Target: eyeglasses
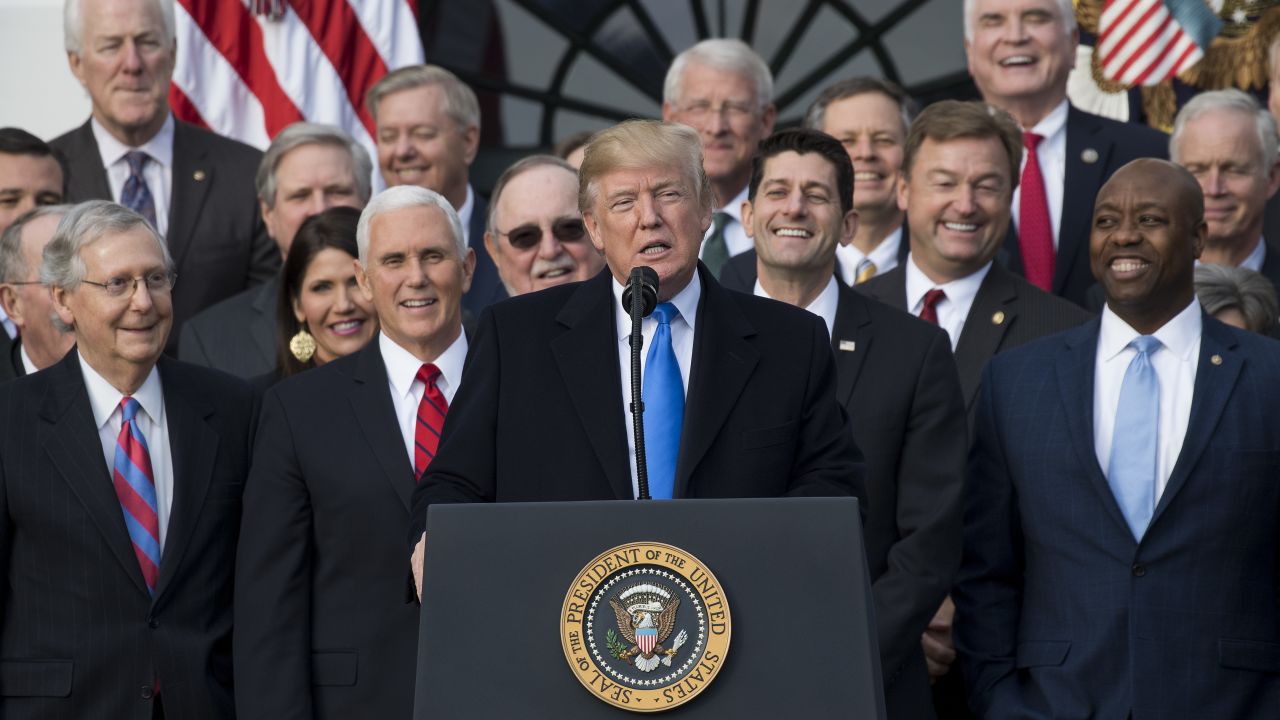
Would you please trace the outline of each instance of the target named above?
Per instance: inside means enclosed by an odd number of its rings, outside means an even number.
[[[714,106],[709,101],[697,101],[679,107],[678,111],[690,119],[700,121],[712,116],[718,117],[724,115],[732,122],[742,122],[756,115],[758,108],[748,103],[732,101],[726,101]]]
[[[151,294],[157,294],[170,291],[176,282],[176,274],[165,271],[154,271],[140,277],[113,277],[104,282],[97,282],[83,279],[82,282],[104,289],[109,296],[116,298],[130,296],[135,293],[139,282],[142,282]]]
[[[535,247],[542,241],[543,233],[541,226],[533,224],[520,225],[509,232],[498,231],[498,235],[505,235],[513,248],[520,250],[527,250]],[[552,225],[552,235],[562,243],[580,242],[587,235],[583,221],[579,219],[562,219]]]

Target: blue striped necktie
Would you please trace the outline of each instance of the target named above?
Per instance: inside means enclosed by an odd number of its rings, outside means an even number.
[[[157,497],[154,475],[147,441],[137,423],[138,400],[126,395],[120,402],[122,421],[118,436],[112,474],[114,487],[122,507],[125,523],[149,593],[154,594],[159,572],[161,554]]]
[[[1108,474],[1109,484],[1135,539],[1141,540],[1154,514],[1157,476],[1160,383],[1150,357],[1163,346],[1155,336],[1138,336],[1130,344],[1137,352],[1130,363],[1123,378],[1115,420]]]
[[[123,187],[121,195],[121,204],[137,212],[145,218],[152,226],[158,230],[153,197],[147,185],[143,172],[146,164],[151,158],[143,151],[131,151],[125,154],[125,159],[129,167],[130,173]]]
[[[684,392],[681,372],[673,349],[670,322],[680,315],[678,309],[672,303],[659,303],[653,312],[657,327],[647,355],[643,379],[642,398],[644,405],[646,457],[651,498],[668,500],[673,496],[684,409]]]

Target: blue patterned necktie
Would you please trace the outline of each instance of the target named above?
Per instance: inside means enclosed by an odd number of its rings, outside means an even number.
[[[1159,404],[1160,385],[1157,373],[1151,362],[1151,355],[1163,346],[1154,336],[1139,336],[1129,344],[1138,351],[1127,368],[1122,382],[1114,427],[1108,475],[1109,485],[1136,540],[1141,540],[1154,514],[1157,476]]]
[[[669,499],[673,497],[675,475],[683,420],[684,402],[683,381],[673,348],[670,324],[680,313],[672,303],[659,303],[653,312],[657,327],[647,355],[643,379],[642,398],[644,405],[646,455],[650,494],[654,499]]]
[[[123,187],[121,197],[121,204],[133,210],[141,215],[151,224],[153,228],[157,228],[154,201],[143,174],[143,170],[150,157],[143,151],[131,151],[125,154],[125,159],[129,167],[130,173]]]

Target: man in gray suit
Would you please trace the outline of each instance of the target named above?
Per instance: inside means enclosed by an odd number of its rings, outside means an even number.
[[[256,177],[258,198],[268,233],[275,242],[282,258],[287,256],[296,232],[306,218],[335,206],[363,208],[371,194],[372,162],[366,150],[339,128],[311,123],[294,123],[280,132],[265,152]],[[247,379],[273,371],[276,361],[276,311],[279,288],[278,277],[242,292],[198,314],[183,327],[178,356],[185,361],[222,370]]]

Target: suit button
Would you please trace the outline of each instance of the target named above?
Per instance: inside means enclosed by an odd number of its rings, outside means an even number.
[[[153,690],[152,686],[148,685],[143,685],[141,688],[141,698],[147,700],[151,699],[153,696]]]
[[[160,625],[160,621],[156,618],[150,618],[148,621],[148,626],[152,629],[157,629]]]
[[[1146,572],[1145,566],[1139,563],[1135,563],[1132,567],[1132,574],[1136,577],[1141,577],[1145,576]]]

